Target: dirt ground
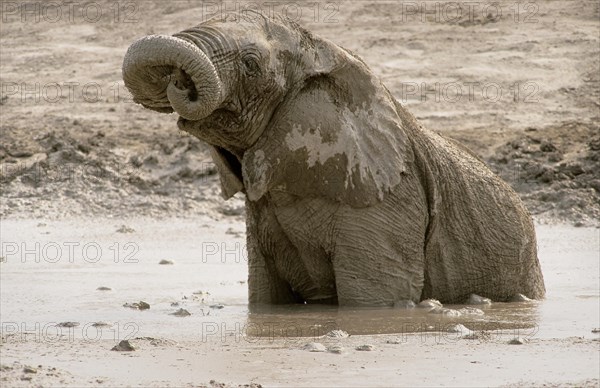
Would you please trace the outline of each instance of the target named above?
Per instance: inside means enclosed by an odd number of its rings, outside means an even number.
[[[215,170],[201,143],[175,128],[176,115],[153,114],[132,103],[121,79],[122,58],[129,44],[138,37],[153,33],[174,33],[226,10],[241,11],[250,7],[290,16],[316,33],[356,52],[379,74],[393,94],[429,128],[462,141],[482,157],[520,193],[537,220],[561,220],[580,225],[597,225],[600,218],[600,113],[599,6],[598,1],[501,3],[362,1],[310,3],[279,2],[277,8],[270,3],[173,1],[168,4],[156,1],[84,2],[62,7],[19,1],[3,3],[0,51],[1,112],[0,157],[2,180],[0,215],[12,217],[94,215],[114,216],[175,214],[186,217],[202,214],[241,216],[244,209],[240,200],[223,203],[218,194]]]
[[[65,2],[2,1],[0,12],[0,209],[2,242],[7,241],[6,221],[24,220],[35,225],[78,220],[68,229],[85,231],[89,222],[117,229],[120,225],[166,219],[174,224],[188,222],[220,229],[219,239],[243,239],[244,203],[241,194],[227,202],[221,200],[216,172],[204,144],[175,128],[176,116],[150,112],[133,103],[121,80],[121,63],[127,47],[141,35],[174,33],[223,12],[259,8],[261,12],[284,14],[322,36],[357,53],[381,77],[388,88],[426,127],[461,141],[479,155],[520,194],[538,224],[569,224],[596,237],[600,221],[600,9],[598,1],[409,2],[405,1],[278,2],[114,1]],[[496,343],[484,340],[480,347],[463,340],[459,351],[448,344],[425,346],[416,342],[411,346],[386,344],[387,337],[350,336],[345,348],[371,341],[387,356],[369,359],[374,352],[355,352],[332,361],[333,354],[304,352],[281,342],[239,345],[232,353],[221,341],[198,349],[194,340],[177,339],[180,345],[163,347],[140,339],[135,345],[155,351],[95,354],[114,345],[114,338],[99,343],[56,344],[17,340],[4,336],[4,323],[19,319],[3,314],[1,385],[144,385],[165,386],[227,384],[306,385],[555,385],[598,386],[598,342],[558,336],[534,340],[520,357],[505,351],[507,337]],[[255,374],[238,374],[229,366],[241,364]],[[561,354],[562,368],[555,368],[556,354]],[[108,382],[88,377],[112,375]],[[300,354],[304,361],[296,365],[291,361]],[[31,236],[27,242],[39,241],[40,235]],[[271,361],[283,364],[276,372]],[[469,377],[478,370],[479,381]],[[3,277],[9,268],[2,262]],[[193,232],[180,234],[193,239]],[[439,370],[440,360],[449,361]],[[76,372],[78,364],[87,373]]]

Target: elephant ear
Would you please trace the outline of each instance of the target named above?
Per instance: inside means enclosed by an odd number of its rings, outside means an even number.
[[[392,188],[400,183],[408,162],[413,158],[401,120],[397,113],[394,98],[361,60],[349,52],[327,41],[310,37],[312,44],[306,44],[304,56],[305,77],[295,92],[288,94],[274,115],[269,126],[255,144],[245,152],[242,163],[242,173],[247,196],[252,201],[256,201],[268,192],[278,191],[303,197],[324,197],[356,207],[368,207],[382,200]]]

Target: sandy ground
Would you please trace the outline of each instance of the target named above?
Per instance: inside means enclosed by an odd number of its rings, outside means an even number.
[[[599,336],[591,331],[599,326],[600,126],[600,13],[598,1],[464,2],[429,2],[369,1],[301,3],[282,1],[275,6],[258,2],[264,12],[285,13],[316,33],[356,52],[380,75],[393,94],[429,128],[463,141],[517,190],[536,219],[541,260],[548,290],[548,300],[536,304],[494,304],[481,316],[463,316],[454,320],[411,310],[284,310],[249,313],[246,301],[243,196],[224,202],[220,197],[214,168],[202,143],[175,128],[176,116],[151,113],[132,103],[119,74],[127,45],[144,34],[177,32],[222,11],[253,6],[249,2],[141,1],[57,3],[2,1],[0,31],[0,257],[2,344],[0,351],[0,386],[168,386],[261,384],[267,386],[413,386],[552,385],[599,386]],[[478,333],[473,340],[444,332],[450,324],[461,323]],[[302,350],[308,341],[344,347],[342,354]],[[130,353],[109,350],[124,338],[138,349]],[[350,332],[348,339],[321,338],[332,328]],[[141,312],[121,305],[144,301],[152,307]],[[528,340],[524,345],[507,345],[516,334]],[[374,344],[374,351],[355,351],[356,345]],[[193,314],[186,317],[171,316],[180,307]],[[60,322],[77,322],[75,327],[56,327]],[[159,260],[173,260],[173,265],[158,265]],[[399,344],[385,343],[400,337]]]

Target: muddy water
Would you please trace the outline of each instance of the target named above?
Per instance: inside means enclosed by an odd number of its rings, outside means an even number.
[[[208,220],[153,220],[141,219],[124,221],[107,219],[98,221],[82,220],[72,221],[2,220],[1,237],[3,261],[0,265],[1,317],[3,333],[49,341],[65,338],[104,339],[123,339],[147,336],[174,339],[206,339],[211,336],[233,336],[245,338],[320,336],[334,329],[342,329],[351,334],[422,333],[444,332],[450,326],[460,323],[473,330],[485,330],[492,334],[510,331],[525,337],[554,338],[590,335],[591,328],[600,327],[599,295],[600,229],[542,225],[537,227],[539,252],[547,288],[547,300],[521,303],[495,303],[490,306],[472,306],[483,309],[484,315],[465,315],[453,318],[430,313],[423,309],[342,308],[310,305],[281,307],[248,311],[246,290],[247,266],[242,223]],[[151,309],[142,311],[123,307],[123,303],[148,302]],[[169,315],[181,307],[192,314],[184,318]],[[57,327],[59,322],[77,322],[76,327]],[[162,259],[174,261],[173,265],[158,265]],[[109,287],[110,291],[97,291],[100,286]],[[106,322],[109,326],[93,326],[98,322]],[[466,306],[444,306],[459,309]]]

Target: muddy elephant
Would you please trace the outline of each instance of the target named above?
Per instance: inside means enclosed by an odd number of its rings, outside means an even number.
[[[178,127],[208,144],[219,173],[222,191],[226,200],[241,191],[246,198],[250,304],[325,303],[360,306],[390,306],[399,301],[435,298],[447,303],[462,302],[473,293],[503,302],[520,293],[530,298],[543,298],[545,289],[537,256],[535,230],[530,216],[516,193],[464,146],[426,129],[395,99],[359,56],[283,18],[267,18],[254,12],[217,17],[171,36],[153,35],[140,38],[129,47],[123,62],[123,79],[136,102],[153,111],[178,114]]]

